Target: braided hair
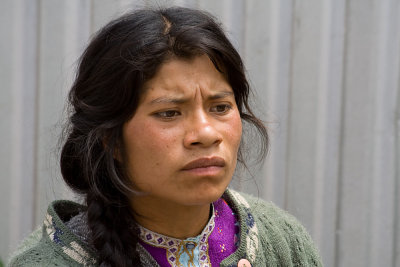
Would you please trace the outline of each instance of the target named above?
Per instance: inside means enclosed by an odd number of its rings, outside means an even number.
[[[267,151],[268,137],[266,129],[259,119],[253,114],[248,104],[249,87],[241,58],[224,33],[219,23],[209,14],[201,11],[179,7],[162,9],[143,9],[130,12],[110,22],[96,33],[81,57],[75,80],[69,94],[70,113],[65,141],[60,158],[61,172],[66,183],[76,192],[84,197],[87,207],[88,224],[90,231],[90,241],[98,253],[99,266],[140,266],[140,257],[136,248],[138,241],[138,230],[134,212],[129,204],[131,196],[138,193],[134,189],[134,184],[128,176],[123,155],[122,126],[134,115],[143,92],[143,84],[153,77],[162,64],[172,58],[191,58],[201,55],[207,55],[213,63],[217,70],[223,73],[232,87],[241,118],[256,127],[263,138],[263,151]],[[242,163],[241,148],[237,159]],[[117,161],[116,154],[122,155]]]

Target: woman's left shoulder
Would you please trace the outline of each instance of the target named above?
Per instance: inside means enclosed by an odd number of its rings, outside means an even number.
[[[244,209],[254,217],[255,219],[263,221],[265,220],[270,221],[277,223],[282,223],[300,227],[303,228],[300,222],[293,216],[270,201],[266,201],[258,197],[252,196],[252,195],[240,192],[230,189],[228,189],[225,193],[231,199],[231,203],[238,209]]]
[[[306,229],[296,218],[273,203],[263,200],[259,197],[255,197],[245,193],[240,193],[230,189],[225,192],[225,196],[233,207],[244,219],[240,220],[242,224],[246,224],[246,229],[248,237],[253,235],[253,242],[258,243],[253,245],[258,249],[262,247],[272,251],[268,258],[276,258],[283,261],[278,264],[292,266],[288,263],[295,264],[299,264],[302,266],[323,266],[319,254],[319,253]]]

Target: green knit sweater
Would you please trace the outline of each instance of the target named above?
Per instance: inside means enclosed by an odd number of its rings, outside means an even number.
[[[240,226],[240,241],[238,249],[223,261],[220,266],[237,266],[239,259],[247,259],[253,266],[323,266],[318,253],[310,237],[304,228],[295,218],[271,203],[231,190],[227,190],[223,196],[230,206],[238,215]],[[55,201],[49,206],[43,226],[28,237],[10,259],[9,266],[97,266],[96,257],[96,252],[73,233],[64,223],[81,211],[85,207],[70,201]],[[142,265],[152,267],[158,265],[146,250],[139,244],[137,249],[140,253]]]

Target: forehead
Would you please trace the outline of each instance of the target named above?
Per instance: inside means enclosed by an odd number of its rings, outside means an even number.
[[[217,92],[228,91],[232,92],[232,89],[223,74],[218,71],[210,59],[205,54],[191,59],[179,59],[175,58],[170,60],[163,64],[153,78],[146,82],[144,86],[144,94],[143,99],[154,97],[159,94],[176,94],[185,95],[193,93],[197,88],[210,93]]]

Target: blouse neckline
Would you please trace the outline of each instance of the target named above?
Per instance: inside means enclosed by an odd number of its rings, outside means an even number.
[[[179,239],[163,235],[152,231],[140,225],[139,226],[139,238],[145,243],[151,246],[165,249],[167,253],[167,259],[171,266],[176,266],[180,262],[184,261],[192,264],[194,261],[198,260],[201,266],[208,266],[209,261],[208,250],[208,238],[213,231],[215,226],[215,219],[214,204],[210,204],[212,209],[211,216],[207,224],[203,229],[201,233],[195,237],[191,237],[184,239]]]

